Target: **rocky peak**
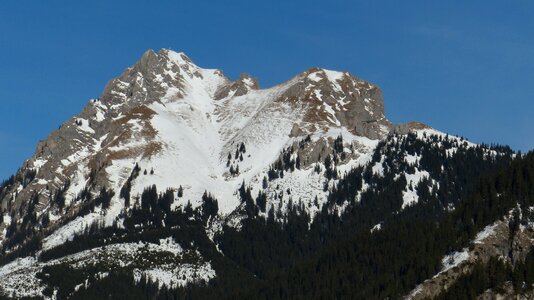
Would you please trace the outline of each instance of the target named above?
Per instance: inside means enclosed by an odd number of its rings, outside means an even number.
[[[239,79],[224,85],[217,90],[214,96],[214,100],[218,100],[230,97],[234,97],[246,95],[249,91],[254,90],[259,90],[259,84],[256,78],[254,78],[247,74],[241,74]]]
[[[158,172],[169,171],[169,178],[174,178],[178,169],[184,172],[179,177],[182,183],[190,181],[194,192],[204,193],[205,187],[194,183],[210,181],[215,186],[223,186],[225,199],[233,200],[232,176],[227,178],[227,153],[234,153],[237,144],[246,143],[248,151],[243,161],[239,160],[240,172],[251,178],[278,157],[280,149],[295,137],[303,137],[316,132],[318,136],[332,129],[337,132],[349,132],[356,136],[380,139],[390,132],[394,126],[385,118],[382,92],[378,87],[348,73],[316,68],[308,70],[286,82],[271,88],[260,90],[258,80],[244,73],[236,81],[230,81],[220,70],[199,68],[184,54],[164,49],[158,52],[148,50],[133,66],[128,68],[118,77],[109,82],[100,98],[91,100],[80,114],[68,120],[39,145],[33,157],[24,164],[21,172],[35,171],[35,179],[23,185],[9,187],[0,198],[3,207],[16,217],[35,192],[41,198],[36,210],[60,214],[51,201],[55,193],[70,182],[71,186],[65,194],[67,206],[85,186],[95,191],[104,186],[111,186],[119,190],[136,162],[153,164],[168,157],[181,157],[172,166],[162,163]],[[191,177],[189,161],[194,161],[210,172]],[[407,125],[396,129],[403,132],[418,127]]]
[[[241,73],[238,81],[242,83],[246,86],[251,89],[256,90],[260,88],[259,83],[257,79],[252,77],[248,74],[244,73]]]
[[[182,98],[186,93],[186,89],[190,86],[192,82],[199,80],[204,80],[206,76],[213,76],[218,77],[216,81],[227,82],[228,80],[220,71],[203,69],[194,64],[190,58],[182,52],[178,53],[167,49],[162,49],[157,53],[151,50],[145,52],[139,61],[131,67],[125,70],[118,78],[114,79],[108,83],[101,98],[102,103],[111,109],[116,111],[115,115],[120,114],[118,108],[125,106],[127,110],[140,105],[152,103],[167,98]]]
[[[381,90],[377,86],[356,77],[347,72],[340,72],[316,68],[312,68],[294,78],[293,83],[278,100],[297,103],[305,107],[304,123],[306,128],[300,129],[305,132],[313,132],[320,128],[339,127],[345,127],[354,134],[376,139],[384,136],[391,130],[391,124],[386,118],[384,112],[384,104]]]

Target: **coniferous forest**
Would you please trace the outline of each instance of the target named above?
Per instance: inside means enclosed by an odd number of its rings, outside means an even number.
[[[199,251],[202,256],[211,262],[218,276],[208,282],[200,282],[176,289],[158,288],[158,284],[145,278],[135,281],[131,273],[110,271],[108,277],[91,279],[93,284],[75,290],[77,279],[96,270],[76,270],[62,264],[45,269],[37,276],[51,288],[47,292],[58,289],[57,299],[372,299],[399,299],[442,268],[441,259],[449,253],[467,247],[476,234],[486,226],[501,218],[517,206],[522,210],[534,205],[534,153],[516,154],[504,146],[485,146],[467,147],[456,144],[457,150],[452,154],[446,151],[448,143],[459,143],[445,138],[438,143],[423,142],[412,134],[402,138],[391,138],[378,145],[372,158],[373,162],[381,162],[384,168],[383,176],[377,176],[366,165],[338,175],[339,179],[330,189],[329,197],[321,212],[312,218],[300,205],[292,205],[282,218],[273,206],[267,209],[264,194],[253,195],[245,181],[239,190],[243,218],[240,228],[225,226],[212,242],[204,230],[218,215],[218,201],[207,190],[203,197],[203,206],[194,209],[189,205],[181,209],[171,209],[171,203],[175,200],[172,191],[158,191],[155,186],[147,187],[138,200],[130,197],[130,180],[121,191],[121,196],[135,204],[134,208],[125,213],[123,226],[101,227],[96,224],[70,241],[40,254],[40,259],[46,261],[107,244],[134,241],[158,242],[161,238],[172,236],[177,243]],[[517,287],[534,282],[534,254],[530,254],[525,261],[512,268],[497,260],[477,264],[470,273],[464,276],[438,299],[468,299],[506,281],[511,281]],[[407,183],[398,174],[413,172],[413,166],[403,160],[406,154],[420,155],[420,168],[427,170],[439,184],[439,188],[429,180],[418,183],[419,204],[402,208],[402,192]],[[98,205],[105,206],[112,194],[103,188],[98,197]],[[354,200],[364,181],[372,186],[361,194],[360,202]],[[134,180],[141,170],[136,166],[129,179]],[[340,213],[335,210],[345,202],[348,207]],[[275,173],[284,166],[272,166]],[[379,223],[380,230],[370,230]]]

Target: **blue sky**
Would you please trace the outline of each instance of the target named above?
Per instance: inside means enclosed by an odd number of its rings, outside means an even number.
[[[7,178],[34,152],[36,144],[64,121],[81,110],[89,99],[99,96],[107,82],[133,63],[148,49],[169,48],[187,53],[198,66],[222,69],[232,79],[245,72],[259,78],[261,86],[267,87],[286,80],[310,67],[319,67],[347,71],[381,86],[385,94],[386,113],[393,122],[421,121],[443,131],[464,136],[475,142],[502,143],[524,151],[534,148],[534,17],[534,1],[526,1],[260,1],[83,1],[7,1],[0,2],[0,178]]]

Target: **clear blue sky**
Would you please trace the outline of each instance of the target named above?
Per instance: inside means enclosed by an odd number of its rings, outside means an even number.
[[[502,143],[524,151],[534,147],[534,1],[299,1],[124,1],[7,1],[0,2],[0,178],[7,178],[34,152],[37,142],[67,119],[82,110],[89,98],[99,96],[107,82],[136,61],[146,49],[168,48],[185,52],[200,66],[221,69],[233,79],[243,71],[259,78],[262,86],[272,86],[314,66],[347,71],[380,86],[384,90],[387,116],[394,122],[421,121],[443,131],[464,136],[475,142]]]

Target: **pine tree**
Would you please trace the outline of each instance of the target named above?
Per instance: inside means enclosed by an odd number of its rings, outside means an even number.
[[[177,195],[179,198],[183,197],[183,189],[181,185],[180,185],[178,189]]]
[[[165,213],[169,214],[171,211],[171,205],[173,204],[174,200],[174,191],[171,189],[167,189],[167,190],[164,194],[160,196],[159,203],[161,208]]]
[[[261,212],[266,212],[267,195],[264,193],[260,191],[256,199],[256,203],[258,207],[259,207]]]
[[[205,191],[202,198],[203,202],[202,205],[202,209],[204,220],[206,220],[210,217],[217,215],[218,211],[218,203],[216,199],[215,199],[209,194]]]
[[[102,205],[102,209],[107,209],[110,207],[111,201],[113,194],[110,190],[109,192],[105,187],[103,187],[100,192],[100,194],[98,198],[94,200],[98,203]]]

